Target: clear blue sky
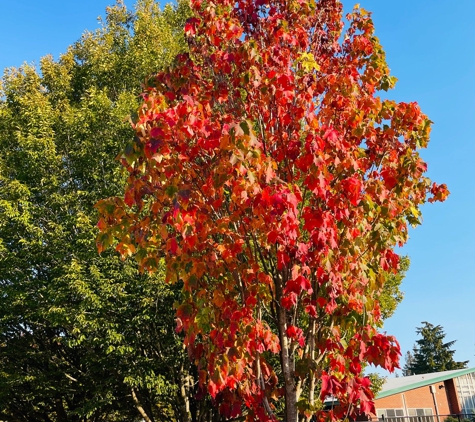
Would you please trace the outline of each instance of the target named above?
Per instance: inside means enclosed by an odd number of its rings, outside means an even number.
[[[403,251],[411,257],[411,267],[404,282],[405,299],[391,319],[386,324],[385,329],[399,339],[403,353],[412,348],[416,339],[415,328],[425,321],[444,326],[447,340],[456,340],[456,360],[470,360],[469,366],[475,367],[475,187],[474,183],[475,163],[475,132],[472,126],[475,122],[475,27],[473,23],[475,0],[360,0],[360,5],[373,13],[377,34],[387,54],[387,59],[394,76],[400,78],[397,87],[389,96],[399,101],[417,101],[434,122],[431,143],[423,155],[429,165],[429,175],[434,181],[447,183],[452,195],[445,203],[424,206],[424,224],[412,231],[410,241]],[[0,68],[20,65],[24,61],[38,63],[40,57],[52,53],[56,58],[87,29],[92,30],[98,26],[97,17],[104,14],[105,8],[113,0],[43,0],[2,1],[0,23]],[[344,0],[345,9],[352,9],[353,1]],[[128,0],[125,4],[131,8],[135,2]]]
[[[472,129],[475,119],[475,26],[472,21],[475,11],[475,0],[361,0],[360,5],[373,13],[377,34],[385,50],[390,68],[399,81],[390,96],[399,101],[416,101],[434,123],[429,148],[421,153],[429,166],[429,175],[434,181],[447,183],[451,194],[446,202],[426,205],[423,210],[424,224],[411,232],[411,237],[403,252],[411,258],[411,266],[403,285],[405,298],[394,315],[385,325],[385,329],[399,339],[403,353],[411,348],[417,338],[414,329],[423,321],[444,326],[447,341],[455,339],[455,360],[470,360],[469,366],[475,367],[475,206],[474,163],[475,151],[475,133]],[[345,0],[345,6],[352,3]]]

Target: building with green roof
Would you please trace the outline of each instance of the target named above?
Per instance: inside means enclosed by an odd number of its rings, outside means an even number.
[[[475,414],[475,368],[464,369],[387,379],[382,389],[375,399],[376,414],[379,419],[390,419],[394,422],[410,421],[425,422],[442,422],[449,415]]]

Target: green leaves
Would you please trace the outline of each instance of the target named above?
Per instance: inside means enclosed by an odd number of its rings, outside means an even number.
[[[189,368],[180,340],[174,331],[175,323],[171,304],[179,299],[179,288],[165,287],[161,263],[156,257],[149,262],[156,275],[139,275],[134,260],[123,260],[105,249],[114,244],[125,257],[136,251],[130,242],[115,243],[110,233],[100,233],[98,240],[100,257],[95,245],[97,213],[93,206],[99,199],[118,194],[124,181],[124,173],[115,158],[126,144],[131,145],[124,155],[132,164],[137,157],[129,116],[134,114],[142,84],[146,76],[169,64],[174,56],[186,47],[180,27],[189,14],[186,3],[160,8],[153,0],[139,0],[135,12],[128,11],[120,2],[110,8],[101,28],[85,35],[56,61],[51,57],[42,58],[39,70],[29,66],[7,71],[3,79],[0,97],[0,412],[5,419],[36,420],[135,420],[140,416],[136,405],[143,406],[156,421],[186,420],[187,415],[179,411],[192,394],[182,380],[189,376]],[[113,212],[117,204],[106,200],[99,205],[104,212]],[[182,397],[178,386],[182,386],[188,392]],[[131,387],[136,392],[137,401],[132,400]],[[107,221],[101,220],[97,226],[104,228]]]

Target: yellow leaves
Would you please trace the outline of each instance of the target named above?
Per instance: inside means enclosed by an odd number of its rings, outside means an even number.
[[[316,61],[312,53],[309,53],[305,52],[300,55],[300,57],[295,61],[300,64],[302,68],[305,72],[310,72],[314,70],[319,71],[320,71],[320,66]]]
[[[159,93],[156,91],[151,91],[146,98],[145,102],[139,107],[138,111],[138,115],[141,117],[146,118],[156,113],[162,112],[168,108],[168,104],[166,98],[163,94]],[[141,129],[142,133],[145,138],[146,134],[146,128],[139,127],[136,129]]]
[[[421,214],[420,210],[416,207],[415,206],[411,206],[410,208],[409,206],[408,212],[406,217],[408,221],[411,225],[414,228],[421,224]]]
[[[116,251],[120,253],[120,254],[123,258],[132,256],[136,251],[136,249],[134,245],[129,243],[125,243],[121,242],[116,247]]]

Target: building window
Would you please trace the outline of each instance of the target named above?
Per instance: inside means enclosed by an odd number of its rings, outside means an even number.
[[[472,413],[475,408],[475,373],[471,373],[456,378],[456,382],[458,395],[460,400],[462,409],[462,413]]]
[[[382,420],[390,422],[434,422],[433,414],[433,410],[430,408],[411,408],[407,409],[408,414],[406,416],[403,409],[377,409],[376,413],[379,420]]]
[[[430,408],[413,409],[409,408],[408,411],[408,416],[432,416],[433,414],[433,410]]]
[[[404,410],[402,409],[378,409],[377,412],[378,419],[393,419],[399,417],[404,417]]]

